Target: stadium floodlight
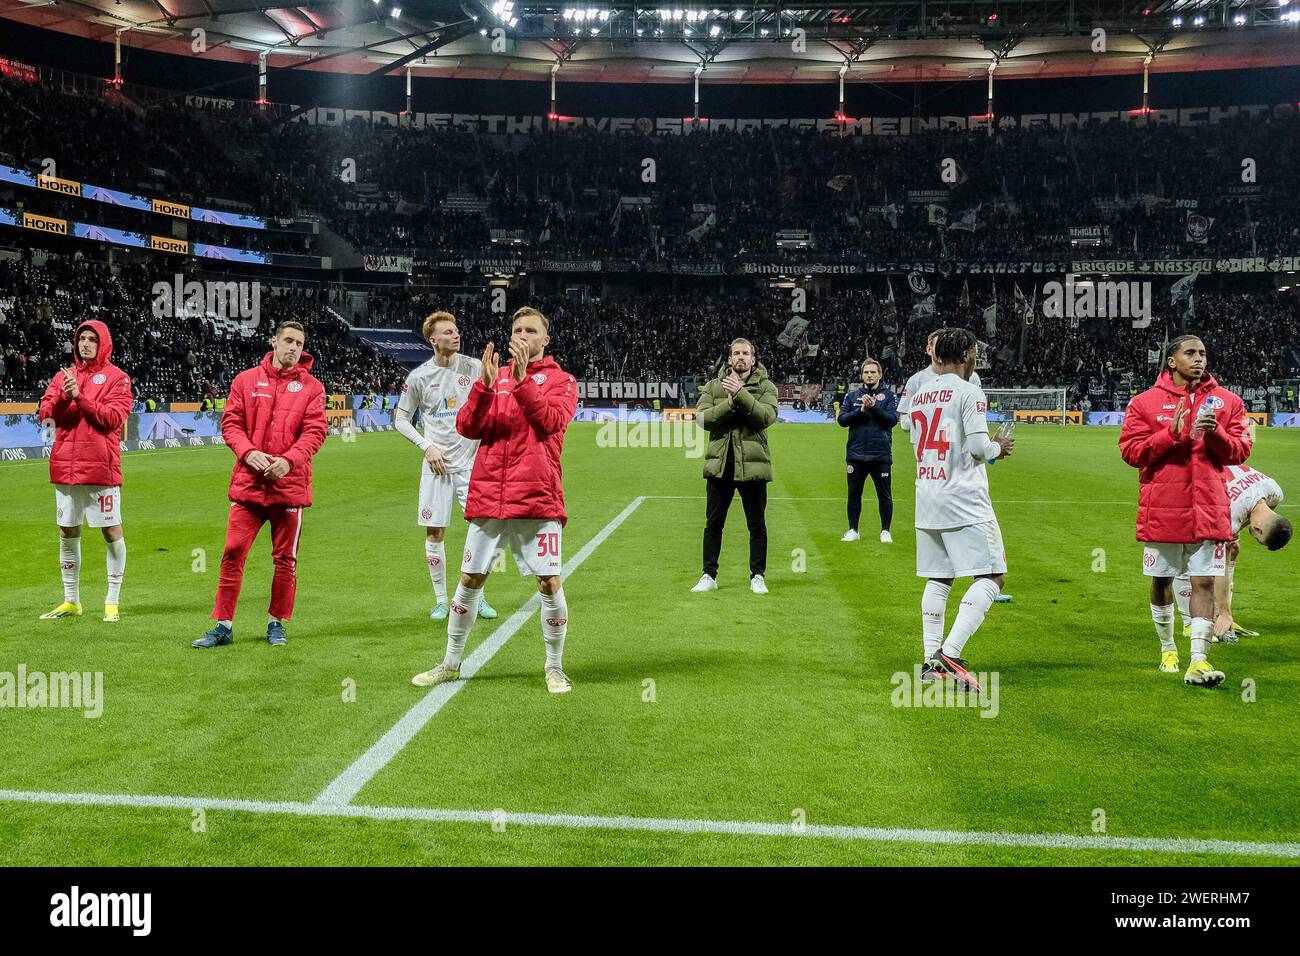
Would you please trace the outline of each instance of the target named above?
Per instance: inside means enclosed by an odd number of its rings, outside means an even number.
[[[512,29],[516,28],[518,24],[518,19],[512,16],[508,22],[508,26]]]
[[[590,35],[594,37],[599,34],[599,28],[592,28],[590,31]]]
[[[562,14],[562,18],[567,20],[573,18],[574,12],[573,8],[568,8],[563,10]]]
[[[1243,14],[1238,14],[1234,16],[1233,21],[1234,25],[1240,26],[1245,25],[1247,21],[1247,17]]]
[[[678,9],[674,9],[672,12],[672,18],[674,21],[678,21],[682,20],[684,14],[682,10]]]
[[[392,10],[391,14],[393,18],[400,18],[402,10],[400,6],[394,6]]]
[[[760,36],[764,37],[768,36],[770,31],[766,28],[762,28],[760,31]]]
[[[1300,22],[1300,12],[1293,11],[1283,14],[1282,19],[1292,23]]]
[[[484,36],[486,36],[488,32],[489,31],[485,28],[480,28],[479,33]]]
[[[585,10],[578,9],[573,12],[573,19],[579,23],[585,20]]]
[[[1172,26],[1176,28],[1181,28],[1183,21],[1182,17],[1177,16],[1172,19]]]
[[[1199,27],[1203,26],[1205,22],[1205,16],[1199,16],[1194,17],[1193,22],[1194,26]]]
[[[719,25],[715,24],[710,27],[709,33],[711,37],[716,37],[720,34],[721,30]]]
[[[742,19],[745,13],[743,9],[738,8],[734,10],[733,18],[738,21]]]
[[[608,21],[611,15],[611,11],[607,10],[601,10],[599,16],[602,21]]]
[[[586,13],[588,20],[596,20],[599,11],[595,8],[587,8]]]

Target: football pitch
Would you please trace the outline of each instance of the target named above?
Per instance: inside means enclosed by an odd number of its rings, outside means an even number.
[[[601,447],[596,424],[573,424],[566,440],[565,588],[571,615],[564,662],[575,691],[547,694],[534,581],[519,577],[511,558],[486,586],[499,618],[475,623],[463,681],[423,691],[409,677],[441,660],[447,628],[427,618],[433,599],[414,513],[420,454],[393,432],[329,439],[315,462],[315,501],[302,526],[297,607],[286,648],[263,640],[271,574],[268,530],[249,557],[233,646],[198,652],[188,645],[208,628],[225,528],[231,453],[216,446],[123,455],[127,563],[120,624],[101,623],[105,547],[98,531],[83,530],[82,618],[37,621],[61,599],[52,495],[45,461],[0,464],[3,600],[0,604],[0,674],[102,673],[102,714],[52,707],[0,708],[0,863],[11,865],[740,864],[1058,865],[1293,864],[1300,860],[1300,805],[1296,785],[1300,658],[1295,600],[1300,544],[1274,554],[1244,538],[1234,601],[1239,621],[1263,635],[1210,651],[1227,682],[1207,692],[1161,672],[1134,530],[1138,479],[1118,457],[1116,428],[1022,427],[1013,459],[990,468],[990,485],[1008,551],[1007,604],[996,604],[965,652],[976,671],[996,672],[999,692],[982,707],[899,706],[920,654],[920,580],[915,576],[910,448],[896,431],[894,545],[879,544],[872,489],[865,492],[861,542],[845,544],[843,429],[785,424],[771,429],[775,476],[769,490],[769,595],[749,593],[743,511],[735,501],[725,535],[718,592],[697,595],[704,510],[701,461],[672,448]],[[1294,496],[1281,510],[1300,521],[1300,432],[1261,429],[1251,462]],[[458,510],[445,550],[455,571],[466,530]],[[950,626],[965,581],[949,601]]]

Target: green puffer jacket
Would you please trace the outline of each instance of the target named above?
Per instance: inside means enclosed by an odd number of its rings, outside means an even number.
[[[703,472],[705,478],[721,477],[728,446],[732,452],[734,478],[738,481],[772,481],[772,470],[766,430],[777,418],[777,391],[762,364],[755,364],[743,388],[729,399],[721,381],[730,373],[729,365],[723,364],[717,376],[701,387],[696,421],[710,434]]]

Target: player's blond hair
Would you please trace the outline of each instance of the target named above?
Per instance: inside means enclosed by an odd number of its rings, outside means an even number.
[[[868,365],[874,365],[879,371],[883,378],[883,366],[876,358],[868,357],[863,360],[860,366],[860,371],[864,371]]]
[[[424,339],[428,341],[433,334],[438,322],[449,322],[454,326],[458,327],[456,318],[449,312],[440,310],[433,313],[426,317],[422,326],[422,331]]]
[[[532,307],[528,306],[524,306],[515,311],[511,318],[511,327],[519,318],[537,318],[542,324],[546,333],[549,334],[549,321],[543,313]]]

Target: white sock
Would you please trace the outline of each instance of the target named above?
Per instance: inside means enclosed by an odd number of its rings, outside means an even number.
[[[226,627],[228,629],[233,629],[233,620],[227,619],[217,620],[216,624]]]
[[[561,668],[564,643],[567,633],[568,609],[562,586],[554,595],[541,594],[541,607],[539,612],[546,649],[546,668]]]
[[[950,657],[961,658],[964,646],[972,635],[978,630],[994,600],[1000,592],[999,586],[990,579],[982,578],[974,581],[964,594],[954,624],[943,645],[944,653]]]
[[[1174,579],[1173,584],[1174,595],[1181,619],[1184,625],[1190,623],[1192,616],[1190,612],[1191,585],[1190,576],[1179,576]]]
[[[1161,644],[1162,652],[1175,651],[1177,650],[1174,634],[1173,613],[1173,605],[1160,606],[1151,604],[1150,609],[1156,632]]]
[[[282,620],[272,615],[268,615],[268,625],[276,623],[283,623]]]
[[[435,542],[426,537],[425,544],[426,559],[437,602],[442,603],[447,602],[446,571],[444,541]]]
[[[1234,589],[1234,576],[1235,560],[1228,560],[1225,571],[1228,580],[1227,599],[1227,604],[1229,609],[1231,608]]]
[[[126,561],[126,547],[124,537],[114,541],[106,542],[107,588],[105,603],[111,605],[118,605]]]
[[[459,670],[467,638],[476,619],[482,590],[469,588],[463,584],[458,584],[454,598],[451,602],[448,620],[448,638],[447,647],[443,663],[448,669]]]
[[[1212,633],[1212,620],[1205,618],[1192,618],[1190,623],[1191,627],[1191,663],[1207,660]]]
[[[81,537],[71,538],[60,537],[60,546],[59,550],[62,580],[64,588],[64,601],[73,604],[80,604],[79,591],[79,575],[81,563]]]
[[[951,588],[950,585],[931,580],[926,583],[921,601],[924,657],[928,659],[938,651],[943,641],[947,604]]]

